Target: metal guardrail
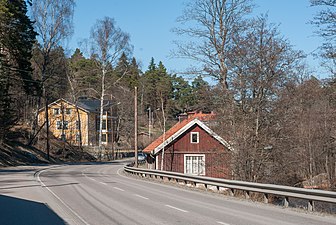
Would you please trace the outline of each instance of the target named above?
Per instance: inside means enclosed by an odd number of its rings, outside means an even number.
[[[165,171],[153,170],[125,166],[124,169],[127,172],[138,175],[158,178],[163,180],[165,178],[169,180],[174,180],[177,182],[183,181],[186,184],[191,184],[195,186],[198,184],[203,184],[207,188],[211,186],[217,188],[218,191],[221,188],[226,188],[229,192],[231,196],[234,196],[235,190],[239,190],[244,191],[246,199],[250,197],[250,192],[262,193],[265,203],[269,203],[269,194],[285,198],[284,199],[284,207],[288,207],[289,203],[288,199],[289,197],[308,200],[308,204],[307,208],[310,212],[314,210],[314,201],[333,203],[336,203],[336,192],[320,190],[308,189],[287,186],[279,185],[257,183],[240,181],[221,179],[202,176],[197,176]]]

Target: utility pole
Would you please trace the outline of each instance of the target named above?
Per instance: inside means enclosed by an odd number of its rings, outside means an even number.
[[[47,157],[48,162],[50,158],[50,143],[49,126],[49,113],[48,100],[48,96],[46,94],[45,89],[44,87],[45,107],[45,114],[46,124],[45,122],[46,130],[46,137],[47,141],[46,143]]]
[[[135,130],[134,136],[134,140],[135,156],[135,166],[137,169],[138,165],[138,147],[137,149],[138,141],[138,135],[137,131],[138,127],[138,123],[137,118],[138,118],[137,103],[137,87],[135,87],[134,100],[134,108],[135,106],[134,112],[134,116],[135,126],[134,130]]]
[[[148,128],[149,140],[151,136],[151,124],[152,126],[151,117],[151,109],[149,106],[148,111],[149,111],[148,120]]]
[[[110,114],[111,121],[110,126],[110,128],[107,128],[111,130],[111,155],[112,155],[111,159],[113,160],[115,159],[114,156],[114,129],[113,114],[113,106],[112,101],[113,97],[111,93],[111,99]]]
[[[162,150],[161,165],[161,171],[165,170],[164,169],[164,164],[165,148],[165,142],[166,136],[165,138],[166,132],[166,128],[165,130],[166,122],[165,113],[164,108],[163,99],[162,92],[160,97],[161,99],[161,106],[163,121],[163,146]]]
[[[65,134],[65,121],[64,108],[63,101],[62,99],[61,106],[62,119],[61,123],[62,129],[61,139],[63,143],[63,157],[65,160],[65,139],[66,141]]]

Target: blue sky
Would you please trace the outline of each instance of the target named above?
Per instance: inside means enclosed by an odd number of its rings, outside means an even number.
[[[169,55],[174,46],[172,42],[178,38],[175,34],[171,32],[171,29],[177,26],[176,18],[181,15],[184,7],[185,0],[97,0],[93,1],[89,0],[79,0],[75,9],[74,22],[75,32],[68,45],[71,52],[77,47],[79,47],[79,41],[89,37],[90,30],[97,20],[107,16],[115,19],[117,25],[124,31],[130,34],[131,38],[131,43],[134,47],[134,56],[141,64],[142,70],[146,70],[150,61],[153,56],[156,62],[162,61],[167,68],[169,72],[176,73],[184,70],[190,63],[180,59],[171,59]],[[289,40],[295,49],[302,50],[307,54],[314,52],[321,43],[321,39],[314,35],[312,25],[308,24],[316,12],[316,9],[309,6],[309,0],[254,0],[257,7],[254,11],[255,16],[262,13],[268,13],[269,21],[279,25],[279,29],[282,35]],[[307,59],[313,70],[318,71],[317,77],[322,78],[327,77],[319,67],[317,61],[311,56]]]

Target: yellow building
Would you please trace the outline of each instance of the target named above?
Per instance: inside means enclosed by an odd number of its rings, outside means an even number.
[[[93,146],[98,145],[99,124],[100,112],[100,100],[94,99],[80,99],[76,105],[64,99],[58,99],[58,100],[48,105],[49,127],[50,131],[55,137],[60,139],[65,138],[66,141],[74,145],[79,145],[80,141],[80,133],[83,146]],[[110,100],[104,100],[104,104],[102,136],[102,144],[107,145],[112,142],[113,128],[113,119],[117,118],[112,114],[112,104]],[[39,109],[38,122],[41,127],[45,122],[45,108]]]

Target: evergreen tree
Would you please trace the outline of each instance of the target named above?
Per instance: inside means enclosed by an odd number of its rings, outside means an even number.
[[[163,103],[165,108],[167,108],[166,111],[170,111],[172,103],[173,93],[172,80],[170,74],[168,74],[166,69],[162,62],[160,61],[157,69],[155,74],[156,74],[157,79],[156,86],[156,92],[158,97],[157,101],[161,104]]]
[[[45,72],[48,74],[52,74],[43,80],[45,86],[48,90],[48,95],[51,102],[55,100],[60,98],[64,98],[67,92],[68,88],[67,71],[68,73],[68,61],[65,55],[64,50],[61,46],[51,50],[49,54],[48,64],[45,67]],[[37,68],[42,66],[39,62],[41,62],[43,57],[41,49],[36,45],[33,52],[33,66]],[[42,76],[40,68],[33,71],[36,78],[41,78]]]
[[[32,54],[32,47],[35,40],[36,34],[33,29],[32,22],[27,15],[27,3],[23,0],[12,1],[6,0],[0,0],[0,107],[0,142],[3,141],[8,130],[19,118],[18,111],[19,106],[15,106],[15,102],[23,95],[28,94],[37,94],[38,88],[38,83],[32,79],[32,70],[30,61]]]
[[[83,96],[92,97],[97,97],[96,95],[96,91],[93,90],[96,89],[99,85],[99,77],[97,69],[95,65],[95,61],[92,59],[88,59],[84,57],[82,51],[81,53],[80,49],[76,49],[74,53],[69,60],[69,64],[70,74],[71,79],[74,84],[76,89],[77,97]]]
[[[157,80],[156,66],[154,60],[154,58],[152,58],[149,66],[148,69],[145,73],[142,80],[142,84],[144,88],[145,101],[146,107],[147,108],[149,107],[153,109],[158,109],[157,100],[158,99],[156,89]]]
[[[156,70],[156,66],[154,58],[152,57],[148,68],[148,72],[154,72]]]
[[[115,69],[115,72],[118,78],[121,78],[125,76],[128,72],[130,66],[129,63],[128,59],[125,53],[126,52],[123,52],[119,59],[119,60]]]
[[[151,108],[152,109],[157,109],[162,108],[162,102],[167,113],[169,113],[173,107],[172,106],[173,93],[172,78],[168,73],[165,67],[161,61],[157,67],[155,63],[154,58],[152,58],[147,70],[141,78],[142,85],[144,90],[144,99],[145,109]]]
[[[181,77],[174,75],[172,78],[173,93],[174,109],[175,113],[173,114],[178,114],[182,112],[189,111],[191,110],[191,108],[195,103],[195,99],[193,95],[193,90],[192,88],[186,80]]]
[[[213,101],[211,98],[211,88],[208,82],[206,82],[201,76],[197,76],[192,83],[192,91],[193,95],[194,105],[192,108],[195,110],[200,110],[208,112],[212,111],[213,109],[211,104]]]
[[[138,64],[135,58],[133,56],[130,67],[129,78],[128,82],[129,88],[134,89],[134,87],[139,85],[140,74],[141,72],[139,68]]]

